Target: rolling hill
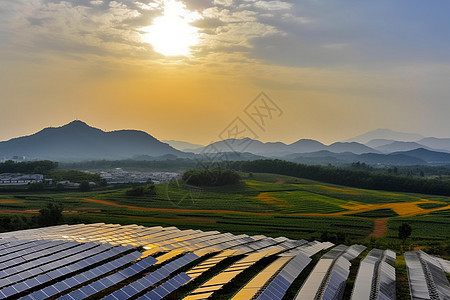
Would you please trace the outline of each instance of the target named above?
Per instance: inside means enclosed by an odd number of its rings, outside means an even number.
[[[335,153],[339,153],[350,152],[355,154],[372,153],[379,153],[379,151],[362,144],[354,142],[337,142],[330,145],[326,145],[314,140],[308,139],[302,139],[291,144],[287,144],[280,142],[262,142],[257,140],[253,140],[249,138],[242,139],[229,139],[213,143],[205,147],[198,149],[198,153],[208,147],[219,152],[229,152],[234,150],[236,152],[248,152],[256,155],[260,155],[280,157],[286,155],[298,153],[308,153],[322,151],[327,151]]]

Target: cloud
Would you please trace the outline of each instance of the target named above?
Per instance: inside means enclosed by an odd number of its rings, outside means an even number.
[[[224,6],[229,7],[233,6],[233,0],[214,0],[214,4],[220,6]]]
[[[188,8],[203,18],[193,23],[201,32],[200,44],[194,47],[194,56],[185,61],[205,61],[206,56],[218,53],[214,58],[223,57],[223,62],[229,61],[228,51],[235,53],[235,61],[258,61],[263,64],[274,64],[304,67],[344,66],[365,67],[369,64],[389,64],[420,60],[433,61],[450,60],[450,41],[444,34],[449,22],[444,9],[429,6],[413,0],[416,6],[396,3],[390,6],[383,0],[379,3],[360,3],[351,5],[338,1],[321,2],[312,0],[297,1],[277,0],[195,0],[183,2]],[[141,36],[143,28],[152,24],[153,20],[163,13],[164,0],[90,0],[61,1],[57,0],[1,0],[0,5],[0,52],[13,54],[54,55],[77,57],[85,55],[108,56],[112,59],[147,60],[157,60],[162,57],[155,53],[150,45],[143,42]],[[420,13],[426,8],[429,14]]]
[[[260,8],[266,10],[271,10],[269,11],[276,10],[287,10],[292,8],[293,4],[287,2],[281,1],[258,1],[254,3],[254,5],[255,7]]]

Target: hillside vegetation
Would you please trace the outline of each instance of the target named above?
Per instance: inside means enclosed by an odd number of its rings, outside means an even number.
[[[277,160],[260,160],[236,162],[230,163],[231,167],[237,170],[245,172],[253,172],[272,173],[297,177],[321,181],[329,183],[367,189],[383,190],[405,192],[421,193],[450,196],[450,181],[394,175],[370,172],[371,171],[345,169],[341,168],[299,164],[291,162],[275,159]]]

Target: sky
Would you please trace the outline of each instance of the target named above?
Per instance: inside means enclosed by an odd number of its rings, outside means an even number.
[[[400,0],[396,1],[312,0],[287,1],[237,0],[138,0],[109,1],[105,0],[0,0],[0,141],[31,134],[46,127],[63,125],[77,118],[102,130],[141,129],[161,140],[178,140],[204,144],[224,138],[247,136],[266,141],[279,141],[291,143],[302,138],[311,138],[327,143],[343,140],[379,128],[418,133],[426,136],[449,137],[450,89],[450,1]]]

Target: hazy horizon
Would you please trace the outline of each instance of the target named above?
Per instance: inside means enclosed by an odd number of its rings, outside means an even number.
[[[291,143],[302,138],[314,139],[327,144],[343,140],[380,128],[417,133],[425,136],[448,137],[450,102],[447,98],[450,93],[450,40],[447,33],[450,23],[447,14],[450,2],[430,3],[416,0],[404,2],[379,1],[375,3],[336,1],[193,0],[117,1],[101,0],[68,2],[53,0],[2,0],[0,8],[0,141],[35,133],[45,127],[60,126],[78,118],[101,130],[135,129],[145,131],[159,139],[205,144],[219,140],[219,135],[239,116],[259,140]],[[245,113],[246,108],[260,92],[265,92],[279,108],[279,113],[259,128]]]
[[[134,130],[141,131],[145,132],[159,140],[165,143],[174,142],[181,142],[191,144],[196,144],[192,142],[187,140],[170,140],[160,137],[155,136],[150,132],[144,130],[132,128],[118,128],[110,130],[106,130],[92,125],[84,120],[75,119],[67,123],[57,125],[53,126],[47,126],[29,134],[21,136],[13,137],[13,139],[27,136],[32,135],[44,129],[49,128],[58,128],[73,122],[78,121],[82,122],[86,124],[91,127],[99,129],[105,132],[109,132],[121,130]],[[330,145],[337,142],[347,142],[345,141],[361,136],[359,135],[357,136],[353,136],[346,139],[341,140],[337,140],[330,142],[324,142],[318,139],[312,138],[299,137],[291,141],[287,142],[279,140],[267,140],[256,137],[248,137],[250,136],[240,137],[241,138],[249,138],[260,141],[264,143],[281,142],[288,145],[296,142],[303,139],[309,139],[317,141],[322,143],[326,145]],[[391,131],[391,129],[385,128],[379,128],[368,132],[364,132],[360,135],[363,135],[381,130],[383,131],[386,130]],[[212,143],[217,142],[222,140],[216,139],[203,144],[197,143],[198,145],[205,146]],[[417,134],[412,132],[397,132],[403,134]],[[4,142],[12,139],[8,139],[9,140],[0,140],[0,142]],[[422,136],[425,138],[430,136]],[[440,137],[443,138],[449,138],[447,137]],[[413,139],[407,141],[413,141]],[[363,142],[359,142],[363,144]]]

